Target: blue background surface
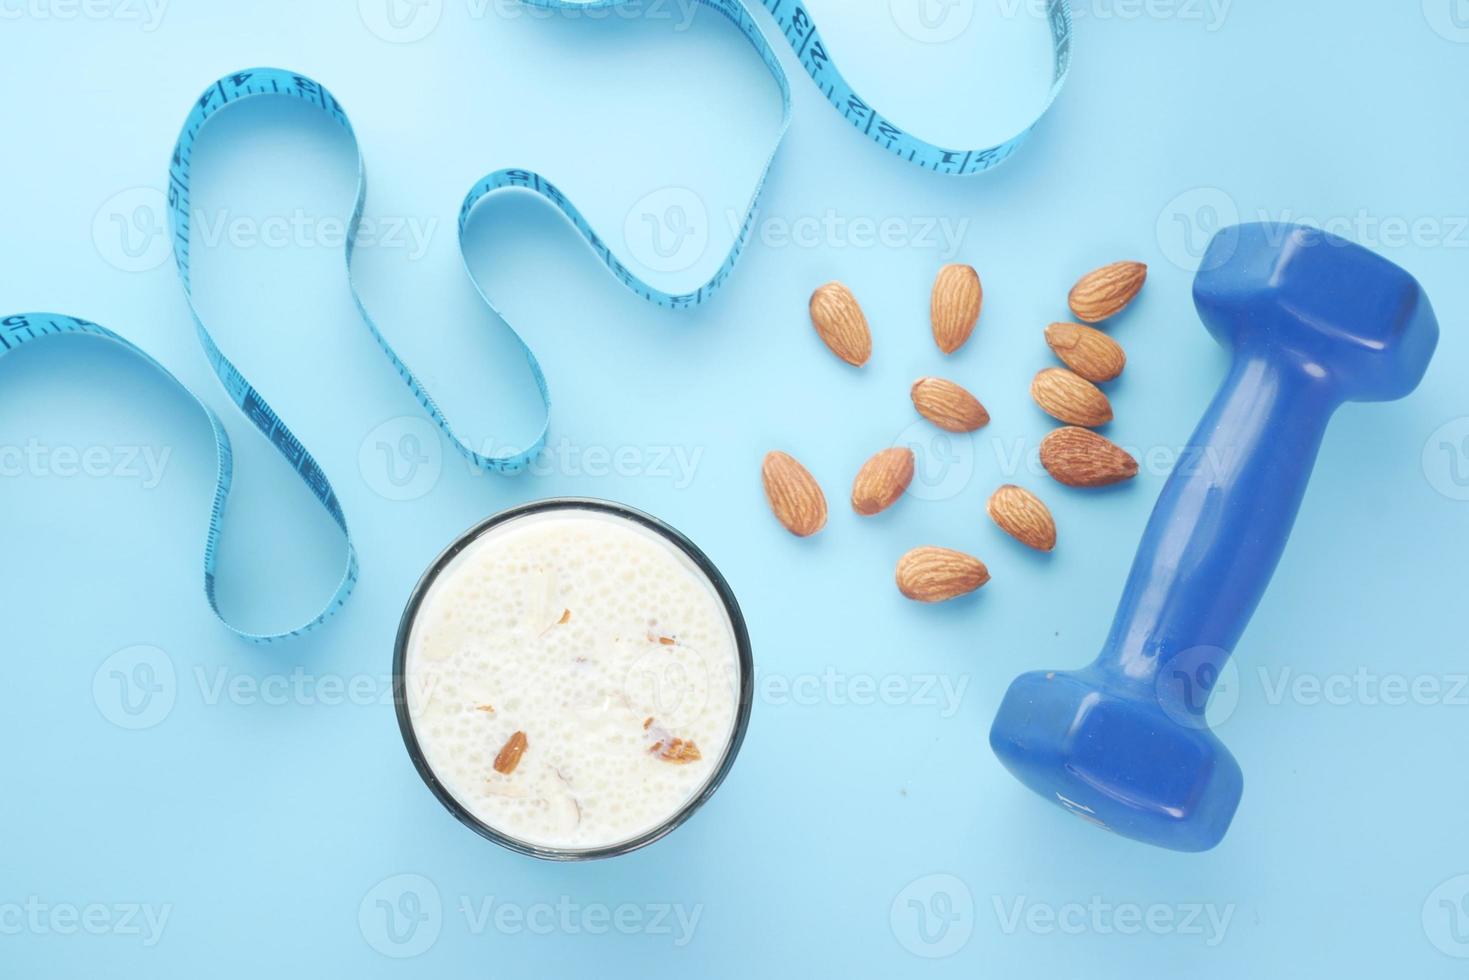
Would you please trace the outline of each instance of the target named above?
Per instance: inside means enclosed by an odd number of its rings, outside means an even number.
[[[98,343],[65,340],[5,358],[0,406],[7,680],[0,698],[6,784],[0,809],[0,972],[18,976],[470,975],[802,976],[1462,975],[1469,939],[1463,552],[1469,540],[1469,352],[1460,325],[1469,293],[1469,205],[1464,196],[1469,10],[1451,0],[1388,4],[1084,0],[1071,83],[1029,144],[995,174],[964,180],[932,176],[879,151],[832,111],[782,47],[797,103],[748,254],[716,301],[691,313],[661,312],[623,290],[544,203],[504,194],[475,219],[467,251],[473,272],[543,359],[555,402],[549,457],[518,479],[473,474],[437,439],[355,315],[332,231],[349,210],[354,162],[345,136],[302,107],[247,104],[215,122],[195,159],[195,202],[223,231],[193,254],[199,302],[219,341],[320,459],[343,501],[364,561],[358,592],[327,628],[281,647],[250,647],[227,636],[199,596],[199,554],[213,468],[207,424],[152,372]],[[192,99],[217,75],[262,63],[303,71],[331,87],[354,120],[371,179],[365,216],[424,236],[386,234],[358,259],[364,301],[470,438],[501,446],[533,430],[537,400],[455,256],[454,209],[474,179],[501,165],[542,169],[659,285],[692,286],[719,265],[780,117],[777,90],[742,38],[720,17],[657,3],[636,18],[536,17],[511,4],[442,0],[390,30],[382,4],[172,1],[156,12],[119,0],[82,8],[33,0],[0,4],[0,88],[7,149],[0,156],[0,309],[74,312],[142,343],[225,415],[239,456],[220,573],[226,609],[247,626],[289,626],[329,595],[339,561],[330,528],[280,462],[226,402],[199,352],[161,230],[165,159]],[[1423,281],[1444,323],[1440,353],[1419,393],[1399,404],[1346,406],[1331,427],[1291,545],[1211,711],[1247,779],[1242,808],[1224,845],[1205,855],[1168,854],[1101,833],[1028,795],[990,755],[985,734],[1005,685],[1022,670],[1083,664],[1100,645],[1153,499],[1227,364],[1190,308],[1191,269],[1215,226],[1258,218],[1314,221],[1377,248]],[[558,493],[610,497],[657,513],[698,541],[731,580],[750,624],[761,683],[739,764],[710,806],[665,842],[609,864],[548,866],[501,851],[458,826],[417,780],[396,732],[386,674],[399,611],[420,571],[459,530],[508,505]],[[925,136],[967,145],[1008,136],[1045,95],[1048,33],[1024,3],[984,0],[917,31],[911,3],[810,4],[840,66],[875,105]],[[1108,435],[1137,451],[1144,470],[1132,486],[1091,494],[1058,488],[1033,460],[1048,420],[1027,400],[1028,377],[1051,361],[1040,334],[1080,272],[1125,256],[1152,266],[1143,298],[1109,329],[1130,352]],[[897,557],[926,542],[978,553],[995,575],[980,596],[936,609],[907,603],[890,581]],[[798,542],[769,517],[758,482],[760,456],[773,447],[795,452],[825,486],[834,510],[822,536]],[[928,337],[927,292],[938,265],[954,259],[981,270],[987,305],[974,341],[946,360]],[[873,322],[877,353],[859,373],[823,350],[805,318],[809,291],[836,277],[852,284]],[[901,438],[922,443],[921,474],[909,499],[876,520],[859,520],[843,503],[859,462]],[[925,373],[955,377],[982,397],[995,421],[971,440],[940,441],[914,417],[907,387]],[[982,503],[1002,481],[1040,491],[1061,525],[1054,556],[1030,555],[987,523]],[[706,235],[660,259],[646,234],[675,202]],[[91,476],[66,455],[91,449]]]

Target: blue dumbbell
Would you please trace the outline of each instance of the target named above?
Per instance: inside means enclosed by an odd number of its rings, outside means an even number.
[[[1127,837],[1183,851],[1207,850],[1223,839],[1243,791],[1240,767],[1202,719],[1208,695],[1267,586],[1288,538],[1330,416],[1345,401],[1387,401],[1407,396],[1422,379],[1436,346],[1439,329],[1428,299],[1414,277],[1369,250],[1318,230],[1297,226],[1253,224],[1224,229],[1212,240],[1194,284],[1194,301],[1208,330],[1233,352],[1232,369],[1189,443],[1204,462],[1172,473],[1152,513],[1101,656],[1084,670],[1025,673],[1009,687],[991,731],[990,743],[1003,764],[1028,787],[1075,814]]]

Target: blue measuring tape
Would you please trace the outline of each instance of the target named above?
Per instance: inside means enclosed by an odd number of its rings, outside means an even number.
[[[228,396],[292,467],[341,531],[345,556],[343,573],[331,599],[317,615],[292,630],[259,634],[232,625],[218,607],[215,585],[217,547],[231,483],[232,459],[229,437],[219,417],[155,359],[123,337],[95,323],[59,314],[21,314],[0,319],[0,356],[25,344],[61,334],[85,334],[113,342],[156,368],[197,402],[211,424],[219,465],[204,554],[205,592],[211,608],[228,629],[246,640],[268,642],[296,636],[322,623],[345,602],[357,580],[357,561],[343,510],[324,471],[281,419],[214,342],[194,304],[190,264],[190,161],[205,124],[227,106],[256,97],[288,97],[318,107],[355,139],[349,119],[337,99],[323,86],[306,76],[274,68],[257,68],[228,75],[212,84],[194,104],[179,137],[169,166],[168,199],[174,254],[201,346]],[[1010,157],[1056,98],[1069,71],[1072,31],[1070,0],[1049,0],[1046,13],[1053,41],[1054,69],[1049,94],[1036,119],[1018,134],[992,147],[964,150],[941,147],[905,132],[859,97],[838,71],[807,9],[791,0],[760,0],[803,67],[835,108],[874,142],[911,163],[943,174],[970,175],[987,171]],[[761,170],[736,239],[725,261],[711,278],[692,292],[669,294],[646,283],[621,262],[575,206],[549,180],[526,169],[499,169],[477,182],[464,199],[457,218],[462,258],[464,232],[478,203],[504,188],[534,191],[561,211],[616,277],[632,291],[658,306],[679,310],[703,303],[725,282],[746,245],[769,169],[791,121],[792,101],[788,78],[745,0],[697,0],[728,18],[747,39],[780,87],[783,106],[779,135]],[[481,298],[518,341],[541,395],[545,416],[536,438],[524,449],[491,456],[480,453],[457,434],[426,389],[392,347],[363,304],[353,279],[352,261],[366,194],[365,167],[359,150],[357,187],[345,248],[347,275],[356,306],[376,341],[443,434],[472,464],[489,471],[514,472],[523,469],[544,446],[549,425],[550,399],[546,379],[534,354],[499,312],[465,264]],[[526,5],[550,9],[588,9],[620,6],[629,0],[522,0]]]

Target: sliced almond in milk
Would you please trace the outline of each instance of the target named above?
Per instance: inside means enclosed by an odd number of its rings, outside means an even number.
[[[544,637],[557,623],[563,612],[564,606],[555,602],[556,583],[554,575],[544,569],[537,568],[526,576],[525,590],[526,616],[523,626],[526,632],[536,638]]]
[[[648,750],[664,761],[676,764],[686,764],[701,760],[702,756],[696,744],[691,740],[676,738],[659,740]]]
[[[503,776],[498,775],[488,779],[486,789],[488,795],[510,799],[525,799],[529,797],[530,793],[529,789],[518,782],[511,781]]]
[[[528,740],[524,731],[516,731],[505,744],[497,755],[493,763],[493,768],[498,772],[505,775],[513,773],[519,764],[528,746]]]
[[[569,832],[579,825],[582,818],[581,806],[575,797],[569,793],[560,793],[547,800],[547,817],[551,825],[563,833]]]

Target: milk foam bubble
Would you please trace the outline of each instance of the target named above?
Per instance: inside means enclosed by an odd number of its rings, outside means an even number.
[[[589,510],[560,510],[527,515],[498,525],[474,540],[445,567],[428,589],[410,631],[404,675],[409,716],[423,755],[440,782],[465,809],[488,826],[525,843],[553,849],[588,850],[624,843],[664,824],[697,795],[720,766],[734,734],[740,677],[737,643],[728,612],[707,578],[686,554],[660,535],[620,516]],[[493,763],[514,733],[525,732],[527,747],[514,771],[502,774]],[[697,748],[698,759],[678,763],[667,756],[686,756],[689,743]]]

